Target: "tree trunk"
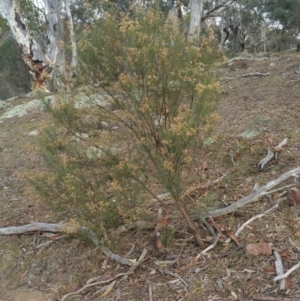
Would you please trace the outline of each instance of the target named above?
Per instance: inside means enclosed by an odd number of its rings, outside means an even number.
[[[201,21],[203,9],[203,0],[190,0],[189,5],[190,11],[190,21],[188,30],[188,34],[187,38],[188,42],[193,42],[198,43],[199,41],[201,26]]]
[[[49,83],[51,80],[55,89],[61,89],[63,85],[63,81],[65,73],[64,54],[64,48],[61,39],[61,33],[59,21],[61,12],[61,0],[46,0],[47,16],[47,32],[46,51],[43,51],[42,47],[30,33],[28,28],[22,16],[22,12],[20,10],[20,0],[0,0],[1,7],[3,16],[6,18],[12,33],[18,44],[23,59],[29,70],[29,72],[32,78],[32,88],[41,88],[48,91],[49,87]]]
[[[64,0],[66,12],[68,20],[68,23],[70,34],[72,49],[72,57],[70,75],[71,77],[75,77],[77,72],[76,70],[77,68],[77,51],[76,40],[75,36],[74,29],[73,21],[69,5],[69,0]]]
[[[62,5],[61,0],[45,0],[47,12],[47,19],[48,23],[47,30],[46,54],[49,59],[53,69],[50,77],[52,82],[53,88],[58,90],[62,89],[64,84],[65,70],[65,55],[64,43],[62,39],[62,24],[60,14],[61,16],[61,7]]]

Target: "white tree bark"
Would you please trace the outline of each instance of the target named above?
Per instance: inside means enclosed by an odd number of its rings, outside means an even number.
[[[46,54],[50,61],[49,62],[53,68],[51,76],[52,83],[55,89],[61,89],[63,85],[63,81],[65,76],[64,44],[62,40],[61,15],[62,4],[61,0],[48,0],[44,2],[46,2],[47,15],[46,14],[48,23],[47,30]]]
[[[190,21],[188,30],[188,34],[187,38],[188,42],[196,42],[196,44],[199,40],[201,27],[201,21],[203,9],[203,0],[190,0],[189,4],[190,12]]]
[[[201,26],[201,22],[202,22],[209,18],[218,17],[222,16],[222,13],[227,9],[231,7],[236,1],[237,0],[229,0],[222,4],[217,6],[203,15],[203,0],[190,0],[189,2],[190,16],[190,20],[188,32],[188,39],[186,39],[190,42],[198,42],[200,37]]]
[[[64,86],[65,74],[65,52],[64,43],[62,39],[62,19],[61,15],[62,7],[62,0],[45,0],[45,5],[47,22],[46,39],[46,49],[43,49],[36,40],[30,33],[25,21],[20,10],[20,0],[0,0],[0,5],[2,14],[6,19],[15,38],[19,46],[22,57],[30,72],[32,79],[33,88],[39,87],[48,91],[50,82],[54,89],[62,89]],[[73,23],[68,0],[64,0],[65,5],[70,27],[72,47],[72,75],[76,72],[77,58],[77,54]]]
[[[75,77],[77,72],[76,73],[77,65],[77,51],[76,40],[75,36],[74,29],[73,21],[69,5],[69,0],[64,0],[66,12],[69,24],[70,35],[72,48],[72,55],[71,66],[70,75],[71,77]]]
[[[53,71],[53,67],[50,64],[50,60],[43,52],[41,46],[37,42],[30,34],[28,28],[23,20],[22,15],[20,11],[20,5],[19,0],[1,0],[1,9],[3,16],[7,19],[8,23],[13,35],[17,42],[19,46],[22,58],[27,66],[32,77],[33,86],[43,86],[45,89],[44,83],[49,75]],[[44,62],[49,61],[49,64]]]

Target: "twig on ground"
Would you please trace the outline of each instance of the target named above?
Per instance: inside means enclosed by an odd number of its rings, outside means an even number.
[[[214,217],[217,217],[225,215],[230,213],[246,205],[257,201],[260,197],[264,195],[271,189],[281,183],[285,181],[291,177],[297,177],[300,173],[300,167],[298,167],[294,169],[287,172],[283,174],[277,178],[260,187],[254,192],[250,195],[235,202],[227,207],[208,212],[208,213],[203,213],[202,218]]]
[[[213,244],[212,244],[199,253],[196,257],[197,260],[200,256],[205,254],[210,250],[215,247],[221,235],[220,234],[219,232],[218,234]]]
[[[117,275],[109,279],[97,282],[91,282],[100,278],[102,276],[98,277],[94,277],[88,280],[86,285],[74,292],[71,292],[63,296],[61,300],[62,301],[67,300],[65,299],[72,295],[76,295],[83,291],[84,289],[98,285],[107,283],[113,281],[118,278],[120,277],[127,276],[133,274],[135,270],[141,263],[145,256],[148,250],[144,249],[139,259],[128,271],[129,272],[123,273],[117,274]]]
[[[284,83],[285,84],[292,83],[300,81],[300,79],[296,79],[298,80],[290,80]]]
[[[231,160],[232,161],[234,170],[235,170],[236,166],[236,164],[234,160],[232,150],[230,150],[230,154]]]
[[[294,271],[300,267],[300,260],[299,262],[287,271],[286,273],[282,274],[279,275],[274,278],[275,283],[277,281],[279,281],[286,278]]]
[[[264,193],[263,195],[262,193],[262,197],[264,195],[274,194],[273,193],[289,188],[296,186],[296,184],[291,184],[281,187],[278,188]],[[287,193],[287,191],[285,191],[281,193],[280,196],[281,196]]]
[[[282,297],[273,297],[264,295],[256,294],[254,295],[253,296],[253,300],[266,301],[299,301],[299,299],[293,299]]]
[[[144,249],[138,260],[128,271],[129,272],[133,272],[137,269],[144,259],[145,255],[146,257],[147,251],[148,250]]]
[[[240,75],[233,77],[227,77],[221,80],[227,81],[226,82],[242,77],[265,77],[271,74],[269,72],[264,74],[262,73],[256,72],[252,72],[254,73],[243,74],[245,75]]]
[[[263,74],[264,73],[255,72],[251,72],[253,73],[250,73],[246,74],[240,76],[242,77],[264,77],[270,75],[270,72]]]
[[[300,252],[300,247],[296,245],[296,242],[295,244],[289,236],[289,239],[290,241],[297,251],[298,252]]]
[[[278,276],[283,275],[283,267],[282,260],[280,255],[277,251],[273,250],[273,254],[275,258],[275,266],[276,272]],[[280,290],[281,290],[285,289],[285,285],[286,283],[285,279],[280,279],[279,282]]]
[[[261,160],[258,164],[258,167],[261,172],[264,168],[275,156],[274,152],[270,149],[272,148],[268,148],[268,151],[266,157]]]
[[[59,301],[63,301],[67,298],[72,295],[77,295],[85,289],[89,287],[92,287],[98,285],[107,283],[113,281],[118,278],[126,275],[130,275],[134,273],[132,272],[125,272],[127,273],[122,273],[118,274],[115,276],[109,279],[93,283],[88,284],[84,286],[78,290],[74,292],[71,292],[63,296],[61,300]]]
[[[288,141],[288,138],[285,138],[284,140],[280,142],[277,146],[274,147],[274,150],[277,152],[281,151],[282,147],[286,145]]]
[[[148,288],[149,294],[149,301],[153,301],[152,288],[152,287],[150,284]]]
[[[261,218],[272,212],[279,207],[279,203],[285,199],[286,198],[282,198],[277,200],[277,204],[263,213],[259,214],[255,216],[254,216],[247,221],[239,227],[237,231],[234,234],[237,238],[239,235],[246,226],[255,220],[259,218]],[[225,242],[225,243],[229,243],[231,240],[231,238],[228,238]]]
[[[273,148],[274,152],[273,152],[269,146],[268,151],[266,157],[261,160],[258,165],[259,170],[262,171],[267,164],[274,158],[277,158],[277,153],[279,153],[282,149],[282,147],[286,145],[288,141],[288,138],[283,139],[278,145]]]
[[[179,276],[173,273],[168,271],[164,271],[165,274],[168,274],[173,276],[178,279],[187,287],[188,287],[188,285],[186,281]]]
[[[62,235],[54,239],[50,238],[52,239],[44,243],[34,246],[33,249],[37,249],[42,248],[51,244],[58,241],[58,240],[66,237],[66,235]]]
[[[135,248],[135,242],[134,242],[131,247],[127,254],[126,253],[125,258],[129,257],[131,255]]]

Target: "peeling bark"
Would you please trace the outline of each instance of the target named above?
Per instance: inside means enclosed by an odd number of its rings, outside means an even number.
[[[74,29],[73,21],[69,5],[69,0],[64,0],[66,12],[69,24],[70,35],[72,47],[72,57],[70,75],[71,77],[75,77],[76,76],[77,60],[77,50],[75,34]]]
[[[190,14],[190,20],[188,32],[188,41],[191,42],[195,41],[198,42],[199,40],[201,28],[201,23],[207,19],[217,17],[221,17],[223,12],[232,6],[236,1],[237,0],[229,0],[222,4],[215,7],[211,10],[204,14],[203,13],[203,0],[190,0],[189,4]]]
[[[41,88],[48,91],[50,81],[54,89],[61,89],[64,87],[65,73],[65,52],[64,43],[62,39],[62,30],[61,13],[63,0],[49,0],[45,1],[47,25],[46,34],[46,49],[42,49],[41,45],[37,41],[31,34],[22,16],[19,0],[0,0],[0,3],[3,17],[7,20],[13,35],[19,46],[22,58],[27,66],[32,79],[32,88]],[[68,0],[64,0],[70,27],[72,46],[72,69],[73,75],[77,66],[76,45],[72,19]]]
[[[190,15],[190,21],[188,30],[188,34],[187,38],[188,42],[197,42],[199,41],[201,26],[201,20],[203,9],[203,0],[190,0],[189,7],[191,12]]]

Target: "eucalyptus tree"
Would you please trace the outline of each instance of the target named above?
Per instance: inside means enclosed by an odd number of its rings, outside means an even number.
[[[48,91],[50,86],[56,90],[63,89],[65,86],[66,75],[65,60],[65,44],[63,40],[63,23],[65,15],[64,9],[68,20],[68,29],[70,33],[73,51],[72,54],[71,75],[75,75],[77,61],[76,46],[72,18],[69,8],[69,0],[47,0],[34,2],[34,0],[0,0],[0,11],[2,15],[6,20],[15,39],[19,46],[22,58],[27,66],[32,79],[32,86],[42,88]]]

